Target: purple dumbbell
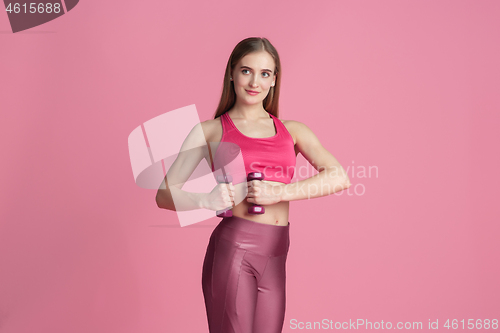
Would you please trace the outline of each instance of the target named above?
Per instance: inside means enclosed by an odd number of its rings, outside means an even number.
[[[265,211],[264,207],[254,204],[252,204],[254,205],[248,208],[248,213],[251,214],[263,214],[266,212]],[[263,173],[259,172],[250,172],[247,177],[247,181],[258,180],[262,180],[265,178],[264,177]]]
[[[223,218],[226,217],[232,217],[233,215],[231,210],[230,209],[232,208],[226,208],[226,209],[218,211],[216,211],[216,215]],[[233,181],[232,176],[228,175],[225,176],[221,175],[216,176],[218,184],[219,183],[225,183],[227,184]]]

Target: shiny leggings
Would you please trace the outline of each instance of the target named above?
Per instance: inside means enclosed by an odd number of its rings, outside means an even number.
[[[260,223],[234,216],[229,218],[223,218],[211,235],[203,265],[202,276],[202,285],[210,333],[281,333],[285,315],[286,291],[286,272],[285,267],[289,246],[289,231],[290,223],[286,226],[278,226]]]

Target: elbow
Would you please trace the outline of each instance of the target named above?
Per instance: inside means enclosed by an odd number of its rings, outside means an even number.
[[[158,191],[155,199],[156,203],[158,208],[165,209],[166,209],[166,208],[162,199],[161,200],[160,191]]]
[[[157,205],[158,208],[162,208],[161,204],[160,203],[159,196],[158,194],[160,193],[157,193],[156,198],[155,196],[155,201]]]
[[[346,189],[350,188],[352,184],[351,183],[349,178],[347,177],[346,177],[343,185],[344,189]]]
[[[159,190],[156,196],[155,200],[158,208],[175,211],[175,207],[168,197],[162,195],[162,190]]]

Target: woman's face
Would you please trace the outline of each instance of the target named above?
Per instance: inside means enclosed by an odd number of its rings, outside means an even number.
[[[246,104],[252,104],[261,103],[267,96],[272,84],[275,84],[276,75],[274,72],[275,64],[273,59],[269,53],[264,51],[250,53],[243,57],[238,63],[233,70],[232,75],[236,95],[239,102]]]

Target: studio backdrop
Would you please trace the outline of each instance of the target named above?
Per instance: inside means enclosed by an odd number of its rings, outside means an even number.
[[[265,37],[278,49],[282,64],[279,118],[305,123],[344,167],[353,186],[329,196],[290,202],[290,248],[287,261],[285,333],[298,331],[402,329],[423,332],[439,330],[498,331],[500,316],[500,256],[499,153],[500,1],[404,1],[396,0],[354,1],[123,1],[69,0],[33,4],[4,1],[5,11],[0,12],[0,127],[1,148],[0,235],[0,329],[1,333],[208,332],[201,282],[203,260],[211,232],[220,220],[215,214],[195,218],[197,223],[181,224],[185,216],[156,206],[157,187],[141,184],[131,150],[145,148],[142,168],[165,172],[165,162],[154,165],[150,142],[131,147],[131,135],[144,139],[152,120],[165,120],[179,110],[190,110],[161,124],[156,143],[166,160],[178,152],[184,138],[171,133],[213,118],[220,99],[226,63],[236,43],[248,37]],[[318,173],[299,153],[293,183]]]

